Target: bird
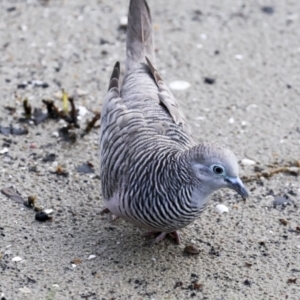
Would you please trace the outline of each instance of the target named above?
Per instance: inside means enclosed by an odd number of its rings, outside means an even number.
[[[113,68],[108,89],[103,101],[101,113],[100,136],[100,177],[102,194],[105,206],[104,212],[110,212],[115,216],[147,230],[145,236],[153,237],[154,243],[160,242],[169,234],[178,245],[180,241],[179,230],[185,227],[197,219],[206,206],[212,194],[219,189],[226,188],[232,189],[244,198],[248,198],[248,192],[238,174],[239,170],[237,159],[234,153],[226,147],[216,142],[209,141],[197,143],[193,137],[189,126],[174,96],[156,69],[155,54],[150,10],[146,0],[131,0],[129,5],[128,20],[126,35],[126,59],[125,72],[121,84],[120,75],[120,63],[116,62]]]

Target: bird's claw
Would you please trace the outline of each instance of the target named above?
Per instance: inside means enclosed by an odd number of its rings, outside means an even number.
[[[155,237],[154,242],[154,243],[158,243],[164,239],[165,237],[169,235],[170,236],[174,239],[175,239],[176,244],[180,244],[180,235],[178,231],[174,231],[169,233],[163,232],[159,232],[151,231],[143,234],[144,237]]]

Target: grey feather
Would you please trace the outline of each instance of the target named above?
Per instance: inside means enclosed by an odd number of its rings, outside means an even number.
[[[100,139],[101,171],[101,184],[104,201],[108,209],[114,214],[139,226],[158,232],[173,232],[187,225],[196,219],[206,206],[210,195],[215,191],[225,187],[234,189],[244,197],[248,196],[247,192],[238,176],[238,165],[235,155],[227,148],[214,143],[208,143],[196,144],[190,132],[189,127],[175,98],[162,79],[155,67],[155,62],[150,11],[145,0],[130,0],[127,34],[127,47],[126,70],[121,88],[119,83],[120,69],[119,62],[114,66],[109,85],[109,89],[104,99],[102,111]]]

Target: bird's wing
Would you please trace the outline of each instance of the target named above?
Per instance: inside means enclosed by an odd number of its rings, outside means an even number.
[[[153,65],[148,57],[146,57],[146,60],[149,68],[153,76],[159,91],[158,95],[161,102],[165,107],[171,116],[173,120],[176,125],[181,125],[183,129],[184,132],[192,138],[192,136],[190,128],[187,123],[183,114],[180,109],[178,104],[174,96],[162,79],[158,72]]]

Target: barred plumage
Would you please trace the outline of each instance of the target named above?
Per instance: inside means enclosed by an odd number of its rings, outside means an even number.
[[[109,88],[103,103],[101,125],[100,151],[101,157],[101,180],[103,197],[107,207],[112,213],[141,227],[157,232],[164,232],[156,240],[162,239],[166,233],[174,232],[195,220],[206,206],[209,195],[219,188],[226,187],[233,188],[246,198],[247,193],[242,183],[238,177],[238,166],[234,154],[229,150],[219,145],[210,143],[196,144],[174,97],[156,70],[154,64],[155,59],[152,35],[150,11],[145,0],[131,0],[130,4],[127,34],[127,51],[126,70],[122,86],[119,87],[120,65],[116,62],[110,81]]]

